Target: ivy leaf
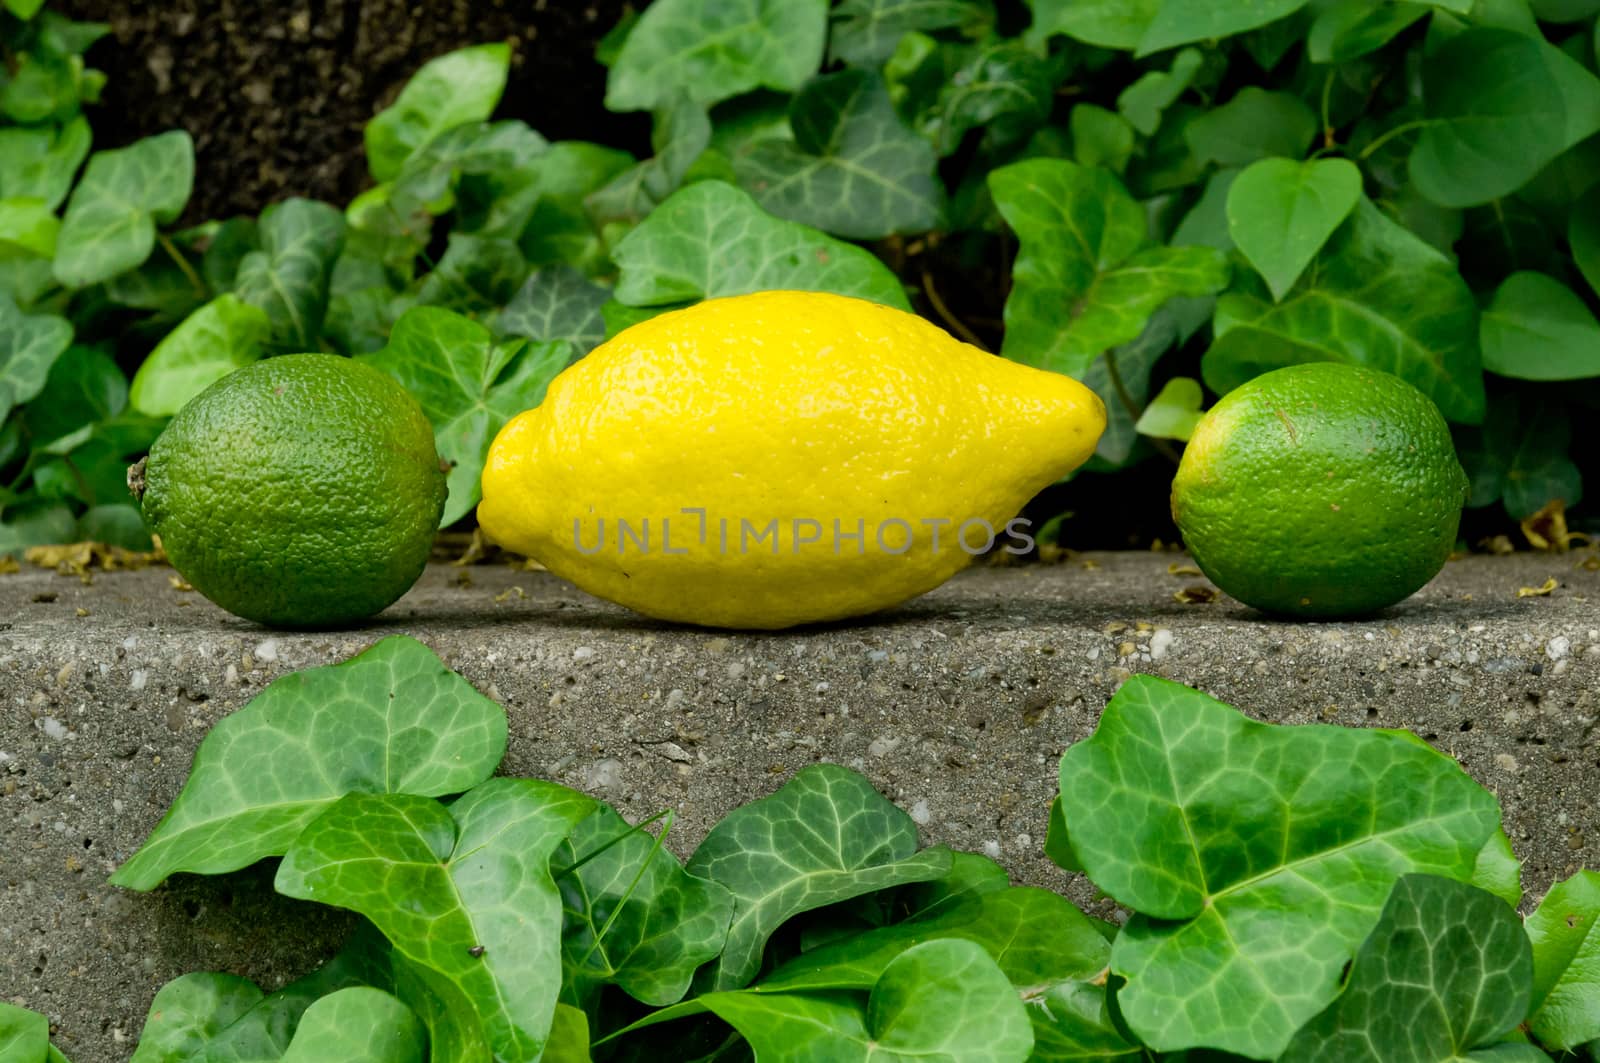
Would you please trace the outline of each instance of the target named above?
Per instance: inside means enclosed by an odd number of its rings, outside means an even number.
[[[871,989],[891,962],[911,947],[929,940],[966,940],[981,946],[1016,988],[1026,989],[1091,978],[1106,967],[1111,947],[1087,917],[1061,895],[1038,888],[1004,886],[973,898],[977,904],[948,903],[935,908],[933,913],[863,932],[808,950],[761,979],[755,988],[764,993]]]
[[[1117,998],[1129,1028],[1158,1052],[1204,1045],[1258,1058],[1275,1058],[1298,1029],[1337,995],[1342,964],[1371,929],[1395,879],[1412,870],[1468,879],[1499,818],[1496,801],[1450,760],[1406,735],[1324,726],[1281,727],[1251,721],[1230,707],[1176,683],[1136,675],[1111,699],[1093,737],[1069,748],[1061,761],[1061,805],[1075,852],[1092,882],[1137,913],[1113,943],[1112,970],[1127,979]],[[1248,1022],[1240,1022],[1240,1001],[1253,1001]]]
[[[1554,499],[1562,499],[1570,509],[1582,499],[1582,474],[1569,455],[1572,437],[1571,417],[1563,407],[1513,390],[1492,397],[1482,427],[1458,431],[1456,439],[1458,456],[1471,481],[1468,505],[1475,508],[1503,501],[1507,513],[1516,521],[1528,518]]]
[[[305,1011],[293,1039],[282,1057],[281,1063],[322,1063],[335,1059],[348,1063],[422,1063],[426,1055],[427,1038],[423,1027],[411,1010],[388,993],[376,988],[362,986],[341,989],[315,1002]]]
[[[1393,194],[1378,201],[1378,205],[1396,221],[1448,257],[1456,253],[1456,244],[1461,240],[1464,229],[1464,216],[1462,211],[1437,206],[1422,197],[1408,180],[1406,185]],[[1503,274],[1503,266],[1498,272]]]
[[[1362,180],[1360,170],[1347,159],[1325,159],[1300,162],[1284,158],[1267,158],[1251,164],[1232,182],[1227,195],[1227,216],[1229,235],[1242,254],[1264,277],[1275,301],[1281,301],[1361,199]]]
[[[498,122],[479,122],[450,127],[434,137],[407,157],[393,183],[390,198],[402,216],[413,212],[442,213],[456,204],[456,189],[461,182],[477,179],[491,182],[474,193],[490,200],[513,194],[536,172],[538,160],[550,146],[546,140],[522,121],[510,120]],[[484,218],[460,218],[460,227],[482,235],[497,235],[515,239],[521,226],[506,224],[517,231],[499,231],[503,219],[494,216],[492,207],[483,207]]]
[[[990,148],[1001,148],[1023,140],[1047,121],[1054,100],[1055,76],[1051,63],[1015,41],[1002,41],[977,50],[950,77],[940,92],[937,105],[937,147],[941,156],[956,152],[968,130],[984,129],[984,145]]]
[[[495,124],[489,128],[509,127],[499,135],[505,140],[488,159],[477,155],[460,165],[454,174],[455,227],[479,235],[518,241],[527,228],[532,215],[547,192],[547,158],[556,147],[519,121]],[[615,152],[628,164],[633,157],[624,152]]]
[[[91,136],[88,118],[79,115],[63,125],[8,126],[0,129],[0,199],[41,199],[51,211],[62,206],[72,188],[72,180],[90,153]]]
[[[1570,1050],[1600,1037],[1600,872],[1584,870],[1555,885],[1525,922],[1526,930],[1532,945],[1532,997],[1528,1010],[1529,1028],[1542,1044],[1553,1049]]]
[[[1185,48],[1175,56],[1169,70],[1165,72],[1153,71],[1146,73],[1119,94],[1117,102],[1119,112],[1142,134],[1148,136],[1154,135],[1160,125],[1162,116],[1190,86],[1204,64],[1204,57],[1198,49]]]
[[[806,766],[776,793],[735,810],[712,828],[685,866],[689,874],[722,884],[734,895],[735,907],[724,950],[710,969],[710,988],[730,989],[745,985],[757,972],[767,938],[790,916],[892,886],[934,879],[950,870],[949,850],[933,849],[918,853],[916,827],[908,815],[881,796],[863,776],[832,764]]]
[[[7,520],[0,522],[0,556],[15,555],[31,546],[63,543],[73,541],[76,525],[71,509],[66,504],[52,503],[31,506],[19,512],[13,507],[7,507]]]
[[[1532,970],[1530,946],[1513,909],[1500,899],[1463,881],[1410,873],[1397,881],[1377,924],[1358,950],[1342,995],[1297,1033],[1280,1058],[1283,1063],[1435,1063],[1496,1058],[1487,1051],[1514,1031],[1526,1011]]]
[[[1455,268],[1441,253],[1391,220],[1364,197],[1314,260],[1289,295],[1276,305],[1244,290],[1227,293],[1218,302],[1214,324],[1215,339],[1201,362],[1205,384],[1220,395],[1266,371],[1307,361],[1340,361],[1395,373],[1431,397],[1448,419],[1471,424],[1482,420],[1485,402],[1478,345],[1477,303]]]
[[[1119,174],[1123,173],[1135,149],[1135,133],[1130,123],[1122,115],[1091,104],[1080,104],[1073,107],[1069,117],[1074,161],[1085,167],[1102,166]]]
[[[48,12],[32,29],[37,35],[35,39],[41,44],[64,56],[82,56],[96,43],[112,32],[112,28],[107,22],[75,21],[54,12]],[[26,4],[32,0],[22,0]]]
[[[130,1063],[199,1063],[206,1059],[209,1045],[259,1004],[265,995],[255,983],[241,976],[211,972],[198,972],[183,975],[167,983],[156,993]]]
[[[562,945],[565,995],[582,1004],[589,990],[610,981],[643,1003],[659,1007],[679,1001],[689,989],[695,970],[721,952],[733,911],[733,897],[722,885],[689,875],[655,836],[630,825],[612,809],[604,805],[577,826],[558,849],[553,860],[566,911]]]
[[[0,199],[0,252],[19,251],[48,259],[54,256],[59,230],[59,221],[42,199],[20,198]]]
[[[1061,34],[1090,45],[1106,48],[1128,50],[1137,46],[1161,7],[1163,0],[1026,0],[1034,18],[1026,36],[1033,44],[1042,45],[1050,36]]]
[[[1148,1058],[1144,1049],[1124,1036],[1111,1016],[1105,988],[1085,980],[1072,980],[1028,991],[1024,997],[1035,1034],[1035,1049],[1029,1063],[1077,1063],[1081,1061],[1140,1063]]]
[[[211,237],[201,259],[200,273],[209,290],[221,293],[232,291],[240,264],[246,256],[261,247],[259,228],[255,219],[248,217],[235,217],[222,222]]]
[[[834,292],[910,310],[898,278],[874,255],[858,247],[829,237],[812,228],[768,216],[746,193],[721,181],[700,181],[677,191],[617,244],[612,254],[620,271],[614,298],[632,307],[668,306],[696,300],[773,289]]]
[[[335,352],[351,356],[375,352],[385,346],[395,315],[395,291],[374,287],[340,292],[334,284],[324,325],[324,337]]]
[[[1296,12],[1307,4],[1309,0],[1239,0],[1226,4],[1217,4],[1210,0],[1164,0],[1138,41],[1135,55],[1141,56],[1179,45],[1227,37],[1260,27]]]
[[[605,247],[584,205],[586,198],[635,164],[632,155],[598,145],[575,141],[554,143],[538,162],[535,200],[518,242],[527,260],[536,267],[559,264],[569,264],[592,275],[610,269]]]
[[[44,0],[5,0],[4,6],[9,10],[20,20],[26,21],[32,18],[44,5]],[[25,1061],[25,1063],[31,1063],[31,1061]]]
[[[1274,73],[1285,56],[1304,40],[1312,14],[1303,7],[1301,11],[1240,35],[1237,42],[1263,72]],[[1318,7],[1332,0],[1318,0]]]
[[[412,297],[401,301],[403,306],[441,307],[466,314],[484,314],[504,306],[529,275],[530,269],[518,246],[510,240],[483,237],[457,231],[450,234],[445,250],[434,270],[423,277]]]
[[[998,210],[1018,236],[1019,250],[1013,270],[1013,288],[1006,302],[1003,355],[1022,363],[1079,377],[1103,350],[1137,339],[1156,310],[1174,296],[1212,294],[1228,283],[1225,255],[1203,247],[1146,247],[1146,219],[1142,209],[1109,171],[1084,168],[1066,160],[1034,159],[991,171],[988,180]]]
[[[1175,245],[1197,245],[1213,247],[1223,251],[1232,251],[1235,245],[1228,230],[1227,201],[1232,185],[1241,171],[1236,169],[1220,169],[1208,178],[1199,198],[1178,224],[1169,242]]]
[[[201,1038],[184,1039],[190,1054],[162,1058],[163,1063],[276,1063],[287,1049],[307,1009],[318,1000],[341,989],[359,985],[388,987],[388,946],[370,925],[363,924],[332,959],[316,970],[263,997],[222,1026],[213,1028]],[[195,974],[196,990],[203,993],[208,981],[214,989],[219,978],[224,986],[231,982],[231,975]],[[209,1025],[213,1018],[205,1008],[192,1009],[183,1006],[193,1020]],[[227,993],[220,993],[216,999],[226,1001]],[[152,1006],[152,1022],[158,1012]],[[157,1005],[164,1000],[158,993]]]
[[[1479,853],[1471,883],[1493,894],[1514,908],[1520,905],[1522,898],[1521,865],[1512,848],[1509,838],[1502,829],[1494,834]]]
[[[1582,21],[1600,12],[1600,0],[1532,0],[1531,7],[1536,17],[1541,21],[1560,23],[1568,23]]]
[[[512,417],[539,404],[550,381],[570,361],[571,349],[565,341],[497,344],[488,328],[457,313],[425,306],[407,311],[397,322],[384,349],[357,358],[399,381],[418,401],[434,427],[438,452],[452,465],[448,478],[448,496],[440,526],[451,524],[472,510],[481,496],[480,475],[494,436]]]
[[[345,248],[335,266],[333,284],[335,290],[350,290],[349,286],[339,288],[341,268],[354,259],[363,272],[377,268],[386,274],[383,282],[408,280],[415,276],[415,261],[433,238],[433,220],[426,210],[414,203],[395,202],[396,184],[382,184],[359,194],[347,206],[345,212],[347,235]]]
[[[938,107],[940,98],[957,71],[971,58],[975,51],[972,46],[937,40],[926,34],[913,32],[906,35],[882,70],[885,83],[898,112],[920,133],[937,144],[940,138]],[[789,137],[786,111],[781,124],[761,121],[758,112],[744,128],[735,127],[729,135],[735,149],[749,140],[765,136]],[[720,129],[713,143],[725,139]]]
[[[498,337],[517,337],[537,341],[568,341],[578,357],[584,355],[604,340],[606,332],[601,308],[610,298],[610,290],[591,281],[579,270],[571,266],[557,265],[532,273],[495,319],[494,331]]]
[[[199,972],[181,976],[160,989],[153,1002],[134,1059],[142,1063],[278,1063],[308,1007],[328,994],[353,985],[384,983],[372,939],[382,940],[369,927],[358,930],[337,956],[315,971],[266,996],[251,982],[230,974]]]
[[[562,787],[535,780],[499,778],[480,784],[446,808],[434,800],[402,793],[350,793],[325,809],[294,841],[279,868],[274,886],[285,895],[356,910],[372,921],[452,1012],[476,1019],[497,1059],[537,1059],[550,1031],[560,986],[561,901],[548,866],[552,854],[574,825],[594,810],[595,801]]]
[[[1430,8],[1422,3],[1397,2],[1375,5],[1368,0],[1335,0],[1318,12],[1306,36],[1307,50],[1312,62],[1322,64],[1345,63],[1379,49],[1412,24],[1429,14]]]
[[[0,1000],[0,1060],[13,1061],[17,1063],[43,1063],[49,1048],[49,1020],[43,1015],[5,1002]]]
[[[154,256],[138,268],[118,275],[105,282],[102,289],[109,300],[120,306],[153,312],[150,324],[170,328],[203,305],[207,299],[207,289],[193,277],[191,259],[180,249],[179,254],[190,268],[186,270],[168,255]]]
[[[417,258],[431,237],[432,221],[425,213],[404,216],[394,209],[391,184],[370,189],[353,200],[346,211],[346,239],[344,248],[335,262],[329,282],[329,301],[323,329],[325,339],[338,351],[351,354],[372,352],[384,346],[393,323],[405,307],[417,299],[415,291],[407,292],[415,280]]]
[[[44,389],[54,362],[72,345],[73,329],[66,319],[50,314],[28,314],[19,309],[8,293],[0,292],[0,422],[4,422],[13,408],[34,399]]]
[[[245,303],[232,293],[218,296],[188,316],[162,340],[138,368],[131,385],[130,404],[141,413],[152,416],[171,416],[214,382],[262,357],[271,322],[263,309]]]
[[[1185,441],[1189,439],[1202,416],[1203,393],[1199,381],[1186,377],[1177,377],[1168,381],[1159,393],[1147,406],[1136,423],[1136,429],[1141,435]]]
[[[496,1056],[488,1043],[485,1027],[475,1010],[461,1001],[459,989],[426,968],[414,962],[398,951],[391,950],[390,960],[396,997],[408,1005],[428,1029],[430,1060],[447,1060],[451,1063],[496,1063]]]
[[[936,172],[937,158],[928,141],[902,124],[879,74],[852,68],[812,79],[793,97],[788,114],[794,140],[767,138],[754,140],[732,158],[739,184],[769,213],[851,239],[875,239],[893,234],[923,232],[939,224],[944,192]]]
[[[48,292],[56,287],[51,259],[20,253],[9,253],[0,247],[0,294],[8,294],[17,305],[27,308],[37,303]]]
[[[1600,294],[1600,187],[1596,187],[1572,205],[1568,227],[1568,237],[1573,258],[1578,268],[1596,294]]]
[[[890,57],[904,34],[957,28],[969,36],[975,36],[994,23],[995,15],[991,0],[843,0],[833,9],[829,51],[829,60],[857,67],[880,68]]]
[[[393,104],[368,121],[364,134],[371,175],[380,183],[398,178],[407,159],[436,136],[451,127],[488,120],[503,94],[509,72],[510,48],[502,42],[461,49],[433,59],[423,65],[402,90]]]
[[[1422,84],[1427,120],[1409,163],[1411,178],[1424,196],[1443,207],[1463,207],[1484,203],[1519,189],[1561,153],[1600,128],[1600,81],[1574,60],[1536,36],[1498,28],[1472,28],[1449,39],[1423,63]]]
[[[959,1060],[963,1063],[1026,1063],[1034,1045],[1028,1017],[1018,996],[996,964],[978,945],[962,940],[938,940],[908,948],[886,966],[865,1002],[856,994],[726,992],[705,995],[697,1001],[740,1032],[763,1063],[792,1063],[825,1059],[833,1063],[912,1063],[927,1060]]]
[[[569,1005],[557,1004],[550,1034],[539,1063],[592,1063],[589,1023],[586,1013]]]
[[[913,883],[896,889],[892,894],[891,907],[884,918],[906,921],[927,918],[959,908],[974,916],[979,912],[983,896],[1010,888],[1009,874],[999,864],[977,853],[952,851],[949,873],[927,882]],[[862,903],[876,905],[884,898],[867,898]]]
[[[1227,166],[1244,166],[1275,155],[1299,160],[1319,129],[1317,117],[1299,97],[1287,92],[1269,91],[1250,86],[1242,89],[1227,103],[1201,114],[1185,126],[1184,137],[1197,158]]]
[[[633,325],[651,318],[661,313],[687,305],[638,308],[625,305],[614,298],[607,301],[601,308],[602,316],[606,326],[606,339],[615,337]]]
[[[233,294],[242,302],[263,310],[269,323],[268,344],[286,350],[314,350],[317,344],[328,299],[328,288],[333,266],[343,246],[345,226],[343,214],[325,203],[299,198],[292,198],[269,206],[259,217],[259,237],[262,249],[244,254],[238,266]]]
[[[128,382],[112,357],[99,347],[73,344],[52,365],[43,388],[28,405],[24,414],[28,433],[35,449],[61,453],[88,439],[95,423],[106,420],[120,413],[127,404]]]
[[[1044,848],[1045,854],[1051,861],[1064,870],[1075,873],[1082,872],[1083,867],[1072,848],[1070,833],[1062,811],[1059,793],[1051,802],[1048,814],[1047,835]]]
[[[703,107],[684,98],[657,115],[652,129],[652,143],[656,155],[618,174],[606,184],[586,197],[584,204],[595,224],[601,226],[614,221],[637,223],[681,186],[690,167],[709,145],[712,134],[711,123]]]
[[[110,877],[111,884],[146,892],[178,870],[212,874],[241,868],[265,857],[284,853],[303,827],[345,794],[356,791],[434,796],[460,792],[487,778],[505,753],[506,722],[503,710],[445,667],[427,647],[406,636],[391,636],[341,664],[304,670],[276,679],[242,709],[221,720],[202,741],[182,792],[142,847]]]
[[[178,130],[139,140],[126,148],[99,152],[92,156],[68,204],[59,235],[54,269],[57,280],[69,288],[82,288],[140,266],[149,256],[155,244],[157,225],[175,222],[189,199],[194,179],[194,147],[188,132]]]
[[[789,120],[790,98],[770,93],[759,93],[717,106],[711,146],[713,150],[729,158],[747,148],[752,142],[763,139],[791,139],[793,135]]]
[[[817,70],[822,60],[827,29],[828,0],[658,0],[643,11],[610,68],[604,106],[613,111],[655,110],[681,96],[705,106],[759,88],[793,92]]]
[[[70,118],[78,111],[86,81],[81,63],[37,41],[34,46],[20,53],[8,48],[5,77],[0,83],[0,114],[18,124],[38,124]]]
[[[1527,380],[1572,380],[1600,376],[1600,324],[1576,294],[1554,279],[1538,272],[1521,271],[1512,274],[1501,283],[1480,320],[1480,335],[1484,368],[1501,376]]]

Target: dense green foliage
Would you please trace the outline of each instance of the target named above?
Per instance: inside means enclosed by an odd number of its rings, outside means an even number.
[[[643,160],[604,144],[547,141],[521,121],[494,121],[511,56],[491,43],[429,61],[365,130],[373,187],[343,208],[292,198],[251,217],[188,224],[183,210],[197,173],[189,136],[176,131],[94,154],[86,115],[104,82],[81,58],[105,28],[66,21],[31,0],[6,0],[0,25],[0,501],[0,551],[63,537],[143,541],[120,471],[186,399],[230,370],[276,352],[321,349],[371,357],[418,393],[456,470],[447,522],[470,515],[486,443],[508,413],[535,403],[558,368],[633,320],[703,298],[771,287],[827,289],[915,307],[1012,358],[1083,378],[1107,399],[1113,419],[1090,471],[1114,474],[1153,456],[1152,437],[1184,438],[1205,399],[1270,368],[1306,360],[1341,360],[1396,372],[1432,397],[1454,425],[1477,505],[1525,518],[1554,500],[1578,505],[1600,392],[1600,93],[1593,0],[1274,0],[1267,2],[1031,0],[1030,11],[985,0],[657,0],[609,34],[597,58],[610,67],[607,107],[654,113],[653,155]]]
[[[1127,916],[1119,926],[1089,917],[1052,891],[1016,886],[985,856],[919,846],[914,822],[849,769],[818,763],[715,825],[684,864],[664,848],[670,812],[633,827],[605,803],[547,781],[490,777],[505,746],[505,716],[418,643],[404,636],[385,639],[348,662],[281,677],[204,739],[179,800],[112,882],[147,891],[176,871],[220,872],[276,855],[279,893],[349,909],[365,917],[341,952],[319,970],[269,996],[237,974],[191,973],[155,996],[133,1063],[239,1060],[505,1061],[941,1061],[945,1063],[1064,1063],[1075,1060],[1265,1059],[1431,1063],[1600,1057],[1600,875],[1586,870],[1555,886],[1523,922],[1519,866],[1500,827],[1497,801],[1450,760],[1407,732],[1261,724],[1200,693],[1164,680],[1135,676],[1110,701],[1094,734],[1064,753],[1045,852],[1103,889]],[[41,1063],[47,1034],[41,1017],[0,1008],[0,1060]],[[4,1054],[10,1029],[25,1048]]]

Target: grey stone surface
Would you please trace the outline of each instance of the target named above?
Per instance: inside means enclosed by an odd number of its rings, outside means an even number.
[[[510,711],[512,739],[505,771],[553,779],[601,795],[635,818],[672,807],[678,818],[669,846],[684,855],[723,812],[773,789],[798,767],[822,759],[857,767],[921,823],[926,840],[990,853],[1024,882],[1060,888],[1087,902],[1091,891],[1044,861],[1041,850],[1059,753],[1092,730],[1106,699],[1131,671],[1155,672],[1202,688],[1265,720],[1411,728],[1451,754],[1499,796],[1532,892],[1584,865],[1600,867],[1600,575],[1563,556],[1476,557],[1452,563],[1424,592],[1381,617],[1358,623],[1298,624],[1269,620],[1230,601],[1180,605],[1173,592],[1204,581],[1168,571],[1174,555],[1114,554],[1078,558],[1061,565],[972,571],[932,594],[872,621],[780,634],[736,634],[666,628],[589,598],[542,572],[434,566],[409,596],[368,627],[333,633],[274,633],[224,614],[195,594],[173,590],[167,570],[95,575],[93,585],[36,569],[0,578],[0,997],[46,1012],[58,1026],[58,1044],[79,1063],[126,1059],[157,987],[190,969],[234,970],[273,988],[334,948],[347,925],[340,916],[273,897],[270,866],[211,881],[184,875],[150,896],[106,888],[104,876],[135,849],[180,788],[195,748],[210,726],[286,671],[343,660],[388,632],[412,633]],[[1548,598],[1515,596],[1550,576],[1560,585]]]

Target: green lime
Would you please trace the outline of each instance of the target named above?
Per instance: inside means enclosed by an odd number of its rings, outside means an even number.
[[[445,474],[436,452],[432,428],[416,400],[392,378],[346,358],[322,354],[298,354],[267,359],[230,374],[183,407],[129,476],[146,520],[180,573],[201,593],[231,613],[272,626],[299,628],[335,626],[377,613],[405,593],[424,569],[446,496]]]
[[[1448,427],[1434,403],[1409,384],[1390,374],[1336,363],[1310,363],[1271,371],[1231,391],[1202,418],[1187,446],[1172,489],[1172,514],[1197,565],[1224,591],[1254,608],[1295,617],[1338,617],[1369,613],[1407,598],[1440,571],[1453,547],[1469,483],[1456,457]]]

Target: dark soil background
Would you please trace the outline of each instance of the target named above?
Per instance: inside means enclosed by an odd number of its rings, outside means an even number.
[[[71,17],[108,23],[114,32],[95,46],[88,59],[110,77],[103,102],[89,111],[98,148],[115,147],[171,128],[187,128],[197,145],[197,181],[186,219],[192,222],[250,212],[289,195],[307,195],[343,204],[367,184],[361,128],[376,110],[387,104],[424,61],[462,46],[504,40],[514,49],[511,81],[498,116],[521,118],[549,138],[598,140],[648,153],[648,115],[613,115],[603,109],[605,70],[593,59],[594,45],[623,15],[625,0],[59,0],[53,7]]]

